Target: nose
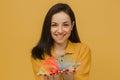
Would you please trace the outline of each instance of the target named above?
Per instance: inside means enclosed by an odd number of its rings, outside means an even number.
[[[63,28],[64,27],[60,26],[58,28],[58,33],[63,33]]]

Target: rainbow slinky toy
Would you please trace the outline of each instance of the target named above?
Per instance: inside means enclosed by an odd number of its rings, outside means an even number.
[[[58,58],[52,57],[48,57],[50,58],[47,58],[41,66],[38,73],[37,72],[38,77],[40,75],[46,75],[50,76],[48,75],[53,74],[61,71],[67,69],[72,70],[73,68],[77,68],[79,65],[79,63],[65,62],[67,61],[60,61],[60,59]]]

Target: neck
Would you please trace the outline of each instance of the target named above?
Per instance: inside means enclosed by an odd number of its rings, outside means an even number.
[[[66,42],[62,44],[54,43],[54,49],[61,50],[65,50],[68,42],[67,40]]]

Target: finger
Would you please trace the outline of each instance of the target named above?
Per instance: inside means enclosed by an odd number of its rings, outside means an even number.
[[[44,80],[49,80],[49,78],[46,74],[42,75],[44,76]]]
[[[69,72],[69,69],[66,69],[65,72]]]
[[[73,69],[67,69],[63,72],[74,72],[75,73],[76,72],[76,68],[71,68]]]
[[[76,73],[76,68],[72,69],[72,72],[75,73]]]
[[[65,69],[63,72],[63,74],[68,74],[69,73],[69,69]]]
[[[55,80],[53,78],[53,74],[50,74],[49,79],[50,80]]]
[[[73,80],[74,76],[74,73],[72,72],[63,72],[62,74],[63,80],[69,80],[67,79],[72,80]]]
[[[60,73],[56,73],[53,75],[53,79],[55,80],[58,80],[59,78]]]
[[[65,74],[68,75],[72,75],[73,73],[73,76],[76,72],[76,69],[74,67],[73,69],[69,70],[71,69],[66,69],[62,71],[62,74],[65,75]]]

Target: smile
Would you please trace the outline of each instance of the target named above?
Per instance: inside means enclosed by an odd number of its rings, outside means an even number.
[[[62,35],[57,34],[55,35],[58,40],[62,40],[66,34],[60,34]]]

